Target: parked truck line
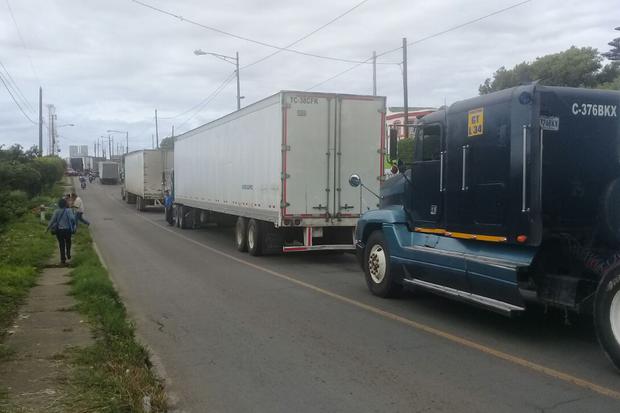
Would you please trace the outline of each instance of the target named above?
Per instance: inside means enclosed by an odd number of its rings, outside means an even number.
[[[169,189],[169,174],[172,169],[173,155],[172,150],[162,149],[157,149],[151,150],[145,149],[135,151],[125,154],[123,159],[124,171],[124,178],[121,190],[121,197],[129,204],[135,204],[138,211],[144,211],[148,205],[161,205],[163,198],[165,189]]]
[[[234,223],[236,248],[257,255],[273,252],[292,252],[324,249],[339,250],[354,250],[353,232],[357,219],[362,212],[377,206],[376,198],[363,196],[348,186],[346,179],[353,170],[358,170],[360,161],[364,166],[360,171],[369,186],[378,192],[383,170],[383,148],[385,121],[385,98],[381,97],[284,91],[175,138],[174,163],[174,193],[177,225],[183,228],[192,228],[209,222]]]

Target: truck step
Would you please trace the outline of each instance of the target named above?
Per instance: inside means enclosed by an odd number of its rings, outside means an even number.
[[[480,305],[505,315],[513,315],[513,313],[521,312],[525,310],[525,308],[501,301],[456,289],[440,285],[417,279],[413,279],[405,278],[403,281],[407,284],[413,285],[442,295]]]

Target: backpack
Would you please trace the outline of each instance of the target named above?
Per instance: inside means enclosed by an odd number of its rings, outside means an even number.
[[[56,235],[58,230],[58,226],[59,224],[58,222],[63,216],[66,212],[66,209],[63,209],[63,211],[52,223],[50,227],[50,232],[52,235]]]

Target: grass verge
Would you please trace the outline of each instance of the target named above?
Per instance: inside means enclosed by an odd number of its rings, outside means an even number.
[[[95,345],[74,351],[74,362],[76,366],[74,381],[77,390],[73,409],[77,406],[89,408],[95,411],[103,410],[113,412],[142,412],[145,395],[149,398],[152,412],[166,412],[166,401],[163,386],[152,370],[147,351],[136,341],[134,326],[127,319],[126,311],[97,255],[94,250],[89,232],[85,230],[79,230],[74,240],[75,245],[72,275],[72,293],[78,301],[78,311],[86,315],[93,329],[95,337]]]

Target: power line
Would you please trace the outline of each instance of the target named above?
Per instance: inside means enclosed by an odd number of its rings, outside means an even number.
[[[473,24],[490,17],[499,14],[527,3],[531,2],[533,0],[525,0],[509,6],[479,17],[441,31],[407,43],[407,47],[411,46],[456,30],[469,25]],[[307,89],[307,91],[311,90],[341,76],[370,61],[372,57],[364,61],[356,64],[338,73],[323,81],[322,81]],[[377,54],[377,57],[381,56],[402,50],[402,47],[397,47]]]
[[[335,75],[316,84],[309,88],[305,89],[305,91],[309,91],[318,87],[328,82],[349,72],[353,70],[367,62],[373,58],[373,57],[368,58],[365,62],[356,64],[343,71],[340,72]]]
[[[335,17],[326,23],[315,29],[307,34],[287,45],[282,49],[288,49],[293,46],[301,42],[306,39],[350,13],[369,1],[370,0],[363,0],[355,5],[344,12]],[[284,50],[276,50],[276,51],[240,68],[243,69],[253,66],[262,62],[282,52]]]
[[[206,25],[173,13],[159,8],[141,1],[139,0],[130,0],[133,2],[142,6],[177,19],[183,22],[190,24],[231,37],[274,49],[281,51],[285,51],[311,57],[348,63],[362,63],[358,60],[355,60],[315,54],[279,46],[229,32],[210,26]],[[383,62],[379,64],[391,64]]]
[[[159,119],[164,120],[170,120],[175,119],[188,113],[192,111],[200,106],[204,103],[204,101],[208,99],[208,97],[207,97],[195,105],[184,111],[176,115],[168,117],[161,117],[160,115]]]
[[[407,44],[408,47],[425,41],[442,35],[469,25],[476,23],[480,21],[507,11],[520,6],[527,3],[531,2],[533,0],[525,0],[520,2],[519,2],[477,18],[473,19],[441,31],[416,40],[408,43]],[[402,47],[397,47],[381,53],[377,54],[377,57],[392,53],[398,51],[402,50]]]
[[[178,127],[179,129],[192,119],[199,113],[212,101],[220,94],[223,90],[236,76],[235,72],[233,72],[204,100],[200,108],[194,113],[182,122]]]
[[[2,67],[6,73],[6,78],[10,85],[25,105],[29,111],[33,114],[37,113],[36,112],[33,107],[25,96],[22,92],[8,70],[0,60],[0,67]]]
[[[297,44],[313,35],[360,7],[370,0],[363,0],[353,6],[312,31],[299,38],[283,48],[287,49]],[[284,50],[276,50],[276,51],[257,60],[241,67],[240,70],[245,69],[260,63],[282,52]],[[192,111],[202,105],[205,99],[192,107],[172,117],[160,117],[160,119],[171,120],[169,119],[174,119]]]
[[[184,115],[196,109],[197,109],[208,101],[213,93],[218,90],[221,85],[212,92],[207,97],[202,100],[197,104],[182,112],[174,116],[168,117],[159,117],[159,119],[166,120],[170,120],[175,119]],[[222,84],[230,81],[229,78],[233,77],[235,74],[235,72],[231,72],[228,76],[222,83]],[[185,120],[184,123],[186,122]]]
[[[27,47],[16,20],[9,2],[9,0],[6,0],[7,7],[9,11],[12,20],[14,24],[22,45],[26,52],[27,57],[28,57],[31,69],[35,77],[38,81],[40,86],[41,82],[36,71],[29,52],[29,48]]]
[[[32,124],[37,125],[37,122],[33,121],[27,114],[18,102],[13,94],[5,81],[4,77],[0,72],[0,80],[8,92],[14,102],[20,111],[24,116],[27,120],[29,120]]]

